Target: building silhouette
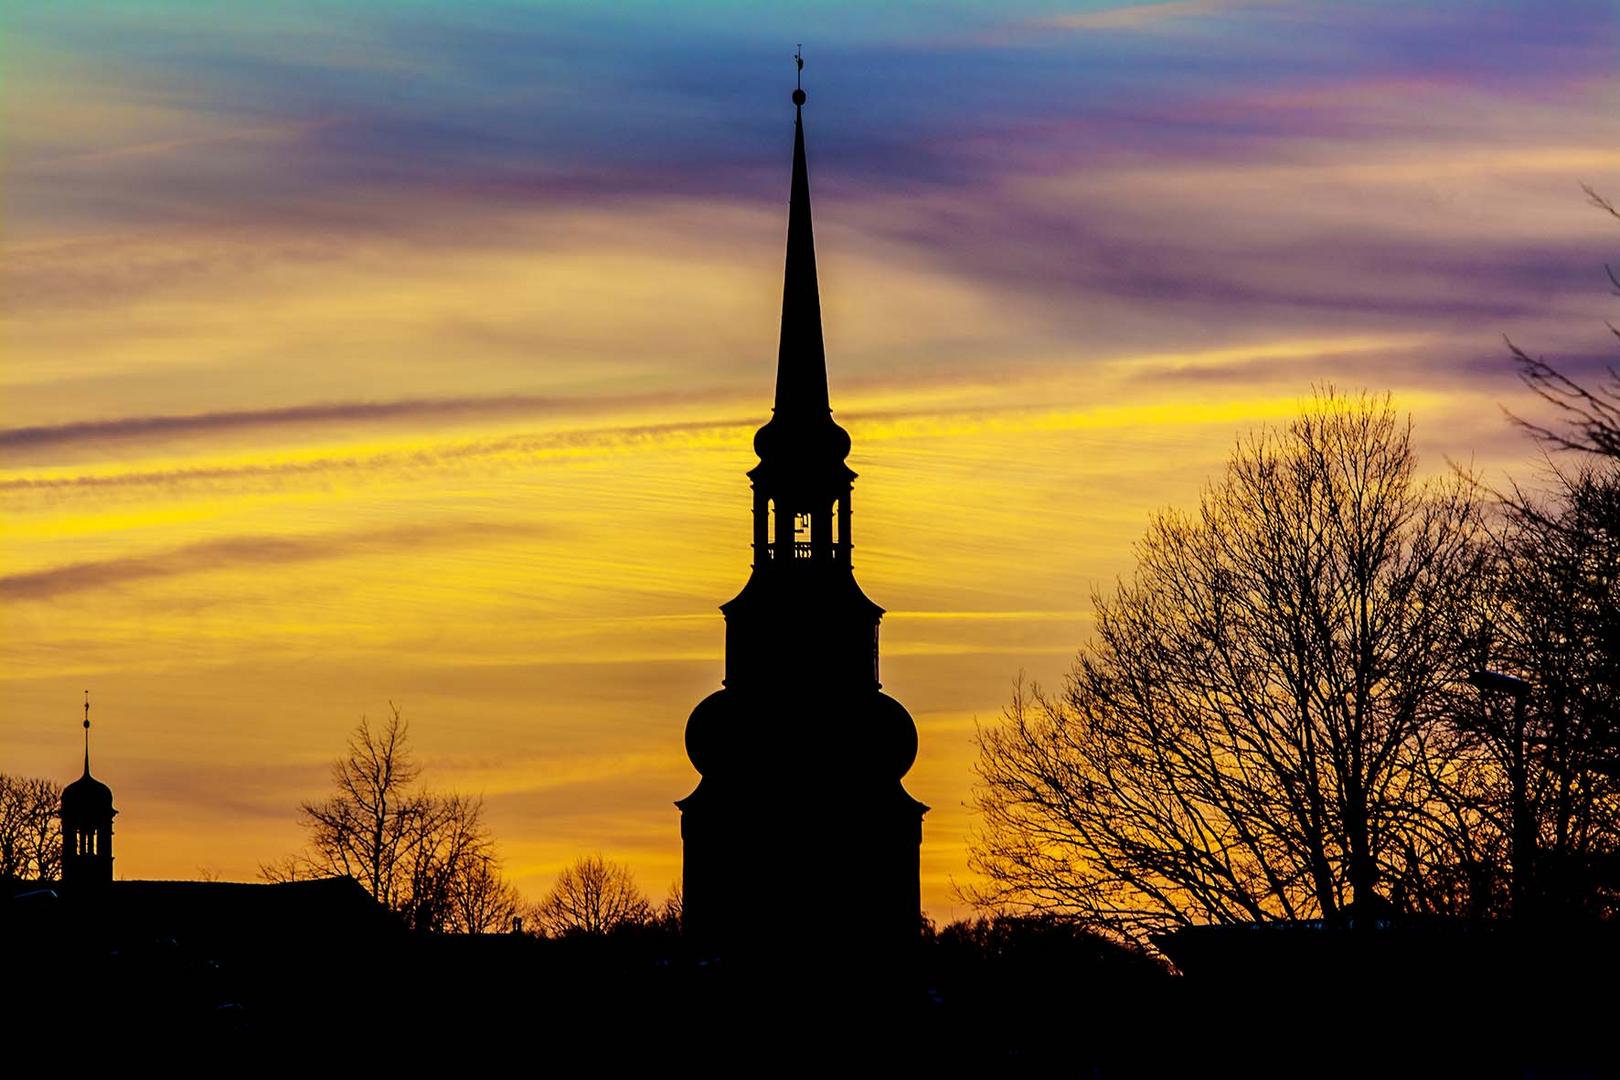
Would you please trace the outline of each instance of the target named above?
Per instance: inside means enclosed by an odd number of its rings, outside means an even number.
[[[110,787],[91,776],[89,758],[89,703],[87,692],[84,707],[84,766],[82,776],[65,787],[61,792],[62,854],[62,881],[70,886],[110,883],[113,878],[112,825],[116,812]]]
[[[160,1039],[165,1052],[196,1049],[198,1038],[254,1032],[257,1039],[291,1030],[311,1031],[355,1009],[354,971],[371,971],[379,985],[405,985],[418,977],[422,955],[400,945],[407,933],[398,920],[349,876],[273,883],[113,879],[113,793],[89,771],[89,701],[85,701],[83,774],[60,792],[62,859],[59,879],[0,878],[0,1003],[0,1013],[38,1046],[64,1045],[74,1052],[117,1045],[121,1054],[149,1039]]]
[[[903,706],[879,690],[878,635],[882,609],[862,592],[853,574],[851,438],[832,418],[822,332],[802,115],[805,94],[794,91],[795,131],[779,353],[773,415],[754,438],[752,572],[740,594],[721,607],[727,627],[723,688],[698,703],[686,726],[686,750],[703,779],[689,796],[679,801],[684,852],[684,926],[701,953],[746,963],[767,958],[783,937],[790,903],[798,947],[828,945],[824,959],[881,960],[911,946],[920,930],[919,851],[923,806],[900,783],[917,755],[917,727]]]

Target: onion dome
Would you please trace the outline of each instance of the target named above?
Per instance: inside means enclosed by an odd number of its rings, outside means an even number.
[[[61,795],[61,806],[63,814],[75,817],[107,816],[113,812],[113,795],[108,786],[91,776],[87,764],[85,773],[81,777],[64,788]]]

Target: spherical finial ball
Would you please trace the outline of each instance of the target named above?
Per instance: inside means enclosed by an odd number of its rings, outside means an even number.
[[[796,89],[792,95],[792,100],[796,106],[801,106],[806,103],[807,97],[805,92],[801,89]]]
[[[90,725],[88,718],[83,721],[83,728],[88,729]]]

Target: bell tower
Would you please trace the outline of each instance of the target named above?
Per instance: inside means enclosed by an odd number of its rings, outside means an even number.
[[[107,884],[113,880],[112,823],[116,814],[110,789],[90,774],[88,739],[90,728],[88,690],[84,703],[84,769],[82,777],[63,788],[60,802],[63,840],[62,865],[62,881],[67,886]]]
[[[793,925],[816,928],[838,956],[896,957],[916,941],[920,927],[919,852],[923,806],[900,783],[917,754],[917,727],[903,706],[880,691],[877,636],[883,611],[862,592],[853,573],[851,440],[832,417],[820,312],[803,119],[806,95],[800,87],[794,91],[795,125],[780,339],[773,415],[754,437],[752,572],[740,595],[725,604],[726,656],[723,688],[698,703],[686,726],[686,751],[703,778],[691,795],[680,801],[684,853],[684,915],[687,933],[706,954],[747,963],[782,945],[784,909],[806,909]]]

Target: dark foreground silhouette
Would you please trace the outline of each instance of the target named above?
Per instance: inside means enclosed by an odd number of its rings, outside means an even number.
[[[774,964],[745,968],[698,960],[678,929],[667,923],[549,940],[525,934],[453,935],[412,933],[349,879],[282,884],[116,882],[91,892],[13,883],[0,892],[0,935],[7,1027],[43,1049],[82,1037],[132,1059],[175,1052],[239,1055],[279,1072],[305,1061],[417,1063],[478,1053],[520,1053],[555,1066],[589,1055],[605,1068],[743,1065],[770,1071],[876,1062],[945,1069],[1037,1066],[1088,1076],[1261,1075],[1599,1076],[1615,1062],[1613,977],[1620,939],[1607,925],[1520,934],[1501,924],[1300,925],[1189,930],[1163,943],[1187,972],[1058,920],[1001,918],[925,932],[896,978],[873,981],[868,955],[825,950],[826,935],[781,916]]]

